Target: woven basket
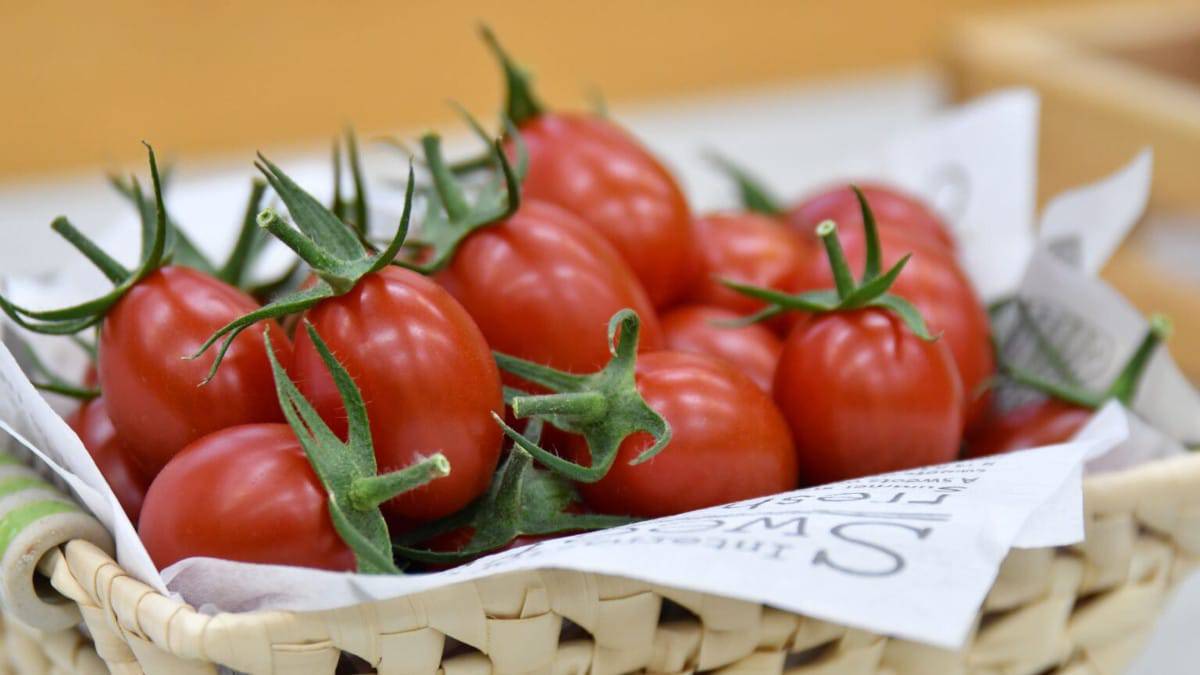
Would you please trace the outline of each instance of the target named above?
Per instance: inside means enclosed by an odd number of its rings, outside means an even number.
[[[49,581],[42,597],[68,616],[67,630],[39,631],[5,608],[0,668],[21,673],[175,673],[216,673],[221,666],[251,674],[369,672],[410,675],[689,673],[714,670],[724,673],[884,675],[979,673],[1012,675],[1046,673],[1081,675],[1119,673],[1139,651],[1169,590],[1200,557],[1200,455],[1187,455],[1085,480],[1086,542],[1073,547],[1013,551],[1006,559],[965,650],[953,653],[744,602],[609,576],[554,570],[508,574],[397,599],[314,613],[269,612],[205,615],[136,581],[99,547],[81,539],[19,553],[40,556],[29,567]]]

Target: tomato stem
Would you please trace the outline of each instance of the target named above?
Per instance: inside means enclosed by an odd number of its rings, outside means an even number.
[[[764,320],[786,310],[799,311],[816,314],[874,308],[888,311],[900,318],[913,333],[925,341],[937,339],[929,331],[920,312],[905,299],[889,291],[911,258],[911,254],[905,255],[883,275],[878,272],[880,254],[877,229],[866,200],[858,189],[852,186],[864,211],[863,220],[868,252],[860,282],[856,282],[838,237],[837,226],[833,221],[825,221],[816,226],[816,233],[823,242],[834,280],[835,290],[822,290],[791,294],[725,279],[719,280],[723,285],[741,294],[767,303],[767,307],[739,321],[736,326]]]
[[[845,300],[849,295],[855,291],[857,286],[840,242],[837,232],[837,226],[833,221],[827,220],[816,226],[816,233],[824,245],[833,275],[838,296],[841,300]]]
[[[259,247],[262,240],[262,230],[257,227],[256,216],[260,209],[261,203],[266,191],[267,185],[263,180],[256,178],[251,181],[251,189],[244,212],[236,241],[225,263],[217,272],[216,276],[230,285],[242,287],[248,279],[255,249]]]
[[[286,223],[283,218],[272,209],[268,207],[258,214],[257,223],[290,248],[311,267],[316,275],[330,284],[336,294],[342,294],[349,291],[358,279],[349,279],[334,272],[342,267],[340,261],[302,232]]]
[[[632,433],[647,432],[656,442],[631,462],[636,464],[647,460],[663,450],[672,438],[670,426],[663,417],[649,406],[636,389],[636,356],[640,330],[640,319],[632,309],[623,309],[613,315],[608,324],[608,341],[612,358],[601,371],[586,375],[568,373],[507,355],[497,354],[496,359],[501,369],[552,390],[551,394],[512,397],[511,403],[514,413],[521,418],[542,419],[565,431],[583,436],[588,445],[590,464],[585,467],[557,456],[541,448],[537,442],[511,428],[498,416],[493,416],[513,443],[546,467],[571,480],[594,483],[604,477],[614,462],[621,442]]]
[[[463,190],[446,164],[444,156],[441,150],[441,138],[435,134],[425,134],[420,140],[433,180],[435,188],[448,215],[453,222],[464,219],[470,213],[470,207]]]
[[[516,64],[499,42],[488,25],[480,24],[480,33],[486,45],[501,65],[506,83],[506,116],[516,125],[520,125],[544,113],[544,108],[533,93],[532,79],[526,71]]]
[[[602,393],[593,391],[580,391],[538,396],[519,396],[514,399],[512,405],[514,415],[520,418],[535,416],[570,416],[580,421],[592,421],[602,418],[608,411],[608,401]]]
[[[110,256],[81,232],[74,227],[65,216],[60,216],[52,222],[51,229],[60,235],[81,253],[91,262],[113,283],[118,285],[128,279],[131,272]]]
[[[450,475],[450,464],[443,454],[437,453],[431,457],[405,468],[383,474],[355,479],[350,485],[349,499],[352,506],[361,511],[374,509],[399,495],[421,487],[438,478]]]
[[[879,276],[881,268],[881,247],[879,239],[877,223],[869,204],[864,194],[858,186],[850,185],[852,190],[859,204],[863,220],[864,231],[866,242],[866,255],[861,279],[861,283],[865,284]]]
[[[1161,343],[1170,337],[1173,327],[1168,317],[1156,313],[1149,320],[1149,327],[1130,358],[1106,391],[1106,397],[1115,399],[1128,406],[1132,403],[1149,362]]]
[[[143,227],[142,255],[138,267],[126,276],[108,293],[76,305],[52,310],[35,310],[17,305],[0,295],[0,309],[20,326],[34,332],[59,335],[72,334],[93,326],[102,321],[106,313],[129,289],[163,264],[166,252],[168,229],[157,163],[153,149],[149,144],[144,144],[147,149],[156,198],[156,213],[150,228]],[[62,220],[56,222],[58,232],[66,237],[73,237],[76,231]],[[104,255],[98,258],[106,267],[111,259]],[[111,267],[104,272],[115,275],[117,270]],[[100,253],[97,248],[93,253]],[[84,240],[80,234],[79,241]]]
[[[747,171],[733,161],[714,151],[706,152],[706,157],[721,171],[733,181],[738,189],[741,203],[743,208],[749,211],[775,217],[784,216],[786,212],[779,199],[772,194],[765,186]]]

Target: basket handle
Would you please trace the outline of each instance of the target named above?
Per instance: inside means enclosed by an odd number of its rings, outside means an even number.
[[[109,552],[113,551],[112,536],[92,515],[81,508],[74,500],[9,454],[0,452],[0,609],[30,627],[48,631],[60,631],[77,625],[81,619],[77,605],[55,591],[38,571],[39,564],[61,546],[74,539],[84,539]]]

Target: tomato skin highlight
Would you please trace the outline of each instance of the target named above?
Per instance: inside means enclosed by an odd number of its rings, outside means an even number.
[[[663,315],[661,320],[667,349],[679,352],[702,354],[725,360],[751,379],[763,390],[770,393],[776,367],[783,347],[782,342],[771,330],[760,324],[731,328],[714,325],[714,321],[730,321],[739,318],[742,314],[719,307],[693,305],[676,308]]]
[[[816,485],[880,473],[952,461],[958,454],[963,414],[963,389],[951,355],[943,341],[926,342],[911,332],[899,318],[884,310],[866,309],[807,317],[797,324],[785,342],[774,381],[774,399],[787,421],[797,448],[801,484]]]
[[[322,301],[305,315],[361,390],[369,417],[379,474],[401,469],[441,451],[451,463],[450,475],[384,503],[382,509],[390,523],[433,520],[463,508],[487,489],[499,458],[502,433],[490,415],[504,411],[499,372],[483,335],[462,305],[433,281],[407,269],[389,267],[363,278],[349,293]],[[342,400],[325,365],[304,330],[297,333],[292,375],[300,390],[334,432],[344,438],[348,429]]]
[[[1067,442],[1095,415],[1093,410],[1052,398],[1043,400],[1021,406],[988,420],[967,442],[965,457],[981,457]]]
[[[912,256],[890,291],[908,300],[919,310],[933,334],[942,333],[940,338],[949,348],[962,379],[966,408],[964,424],[969,433],[986,419],[991,403],[991,393],[986,386],[997,369],[990,337],[990,322],[987,312],[966,275],[952,254],[922,236],[895,229],[880,229],[883,269],[891,267],[907,254]],[[850,229],[841,239],[846,257],[852,269],[860,270],[866,256],[865,239],[861,229]],[[811,268],[810,280],[806,283],[807,289],[833,288],[834,282],[828,262],[822,261]]]
[[[949,251],[955,250],[955,242],[948,224],[929,207],[917,198],[881,184],[859,183],[858,187],[863,193],[874,214],[880,230],[899,229],[937,244]],[[825,189],[801,201],[787,211],[785,219],[801,233],[810,236],[816,226],[824,220],[832,220],[838,225],[840,232],[861,231],[863,223],[861,208],[853,191],[847,184]]]
[[[689,294],[691,303],[722,307],[746,315],[762,309],[764,302],[743,295],[722,285],[719,280],[725,279],[791,293],[797,292],[805,281],[804,273],[815,261],[824,260],[823,251],[811,236],[801,236],[776,219],[761,214],[746,212],[710,214],[696,219],[693,225],[703,273],[699,275]],[[786,329],[786,324],[777,324],[781,331]]]
[[[283,421],[260,327],[242,332],[233,342],[213,380],[201,386],[215,358],[216,347],[194,360],[188,360],[211,334],[229,322],[259,307],[251,298],[235,288],[195,270],[179,266],[166,266],[152,273],[135,285],[112,307],[102,323],[99,336],[98,375],[111,420],[123,444],[146,476],[153,477],[183,446],[208,433],[240,424]],[[290,363],[291,344],[277,323],[272,322],[271,341],[283,364]]]
[[[65,420],[78,435],[132,523],[137,524],[149,482],[120,441],[108,413],[106,399],[101,396],[84,403]]]
[[[655,306],[661,308],[685,294],[696,271],[689,207],[680,188],[668,171],[635,138],[612,122],[592,115],[545,112],[520,124],[519,131],[529,154],[529,169],[523,185],[523,196],[552,203],[574,213],[605,236],[612,243],[640,279]],[[511,140],[508,144],[509,156],[515,156]]]
[[[570,212],[545,202],[525,200],[516,214],[506,220],[477,231],[461,244],[449,266],[434,277],[470,312],[492,349],[571,372],[586,373],[601,369],[610,357],[604,329],[611,315],[624,308],[634,309],[643,320],[639,347],[644,350],[662,349],[662,333],[655,312],[640,282],[613,246],[600,234]],[[505,373],[505,383],[524,388],[530,386]]]
[[[577,485],[586,505],[600,513],[646,517],[665,516],[796,488],[797,458],[785,421],[768,396],[749,379],[725,362],[701,355],[664,351],[640,355],[636,368],[637,389],[653,409],[663,415],[672,428],[672,437],[666,448],[646,462],[635,466],[628,463],[654,442],[645,432],[632,435],[623,442],[611,470],[599,482]],[[567,447],[571,460],[586,466],[590,463],[587,445],[580,436],[571,436]]]
[[[328,497],[291,428],[285,424],[249,424],[225,429],[201,438],[178,453],[156,477],[147,494],[138,533],[159,570],[187,557],[204,556],[244,562],[303,566],[338,571],[354,571],[355,557],[335,530],[328,511]]]

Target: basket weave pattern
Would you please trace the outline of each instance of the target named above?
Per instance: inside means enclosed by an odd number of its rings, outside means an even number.
[[[106,664],[113,673],[216,673],[218,664],[249,673],[333,673],[343,652],[357,656],[378,673],[392,675],[511,675],[532,673],[611,675],[628,672],[671,673],[700,672],[812,675],[1025,674],[1097,675],[1120,672],[1139,650],[1168,591],[1200,557],[1200,456],[1185,456],[1086,480],[1087,541],[1074,547],[1014,551],[1005,562],[964,651],[950,652],[799,616],[756,604],[601,575],[551,570],[503,575],[397,599],[314,613],[268,612],[204,615],[134,580],[100,549],[79,539],[51,552],[38,566],[59,593],[77,603],[95,646],[76,630],[45,634],[5,617],[3,662],[20,673],[104,673]]]

